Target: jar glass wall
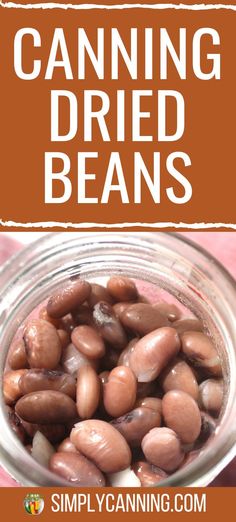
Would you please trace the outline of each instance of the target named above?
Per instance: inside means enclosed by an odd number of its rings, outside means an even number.
[[[195,461],[158,484],[168,486],[206,486],[226,466],[236,453],[236,283],[217,261],[204,251],[178,234],[164,233],[59,233],[46,235],[11,259],[0,271],[1,298],[0,303],[0,371],[1,375],[0,408],[1,437],[0,444],[0,460],[4,467],[23,485],[70,485],[33,461],[12,431],[7,421],[2,392],[2,378],[9,346],[17,329],[32,310],[64,282],[78,275],[86,279],[98,279],[116,273],[154,284],[171,294],[203,321],[205,327],[210,333],[221,355],[225,382],[225,399],[219,425],[214,435],[205,445]]]

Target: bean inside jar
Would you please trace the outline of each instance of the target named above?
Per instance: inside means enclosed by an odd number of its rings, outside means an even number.
[[[89,486],[153,486],[192,461],[192,456],[196,457],[215,432],[223,403],[223,383],[221,362],[216,348],[208,332],[204,331],[203,323],[181,306],[161,297],[158,288],[150,300],[140,293],[139,285],[129,278],[115,275],[108,279],[106,286],[78,279],[60,289],[34,311],[17,332],[11,344],[3,380],[3,390],[9,423],[21,442],[36,461],[72,485]]]

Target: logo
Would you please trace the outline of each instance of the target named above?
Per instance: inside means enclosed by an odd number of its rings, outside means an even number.
[[[44,500],[39,494],[29,493],[25,498],[23,504],[24,502],[24,508],[27,513],[33,515],[37,515],[41,514],[44,508]]]

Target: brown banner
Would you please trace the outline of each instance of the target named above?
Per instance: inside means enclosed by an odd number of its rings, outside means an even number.
[[[0,488],[1,512],[2,518],[8,520],[17,520],[17,522],[23,522],[33,515],[38,515],[40,522],[69,520],[74,521],[79,519],[84,521],[97,519],[104,521],[113,519],[117,521],[126,519],[131,520],[142,520],[147,517],[151,519],[157,519],[166,522],[176,520],[210,521],[223,520],[227,517],[231,520],[234,512],[235,488],[186,488],[158,489],[150,488],[137,490],[130,488],[116,490],[109,488],[105,490],[100,489],[58,488]]]
[[[1,154],[0,226],[2,230],[19,229],[25,227],[62,229],[65,222],[68,228],[79,225],[98,227],[107,224],[114,228],[125,222],[129,228],[166,227],[172,228],[177,224],[204,224],[202,228],[216,224],[220,229],[235,223],[234,167],[234,124],[236,117],[234,59],[235,28],[236,12],[231,9],[194,10],[124,9],[120,10],[26,9],[0,8]],[[94,51],[97,47],[97,28],[104,30],[104,79],[99,79],[87,53],[85,57],[85,79],[78,79],[81,57],[78,44],[78,28],[83,28]],[[117,30],[127,51],[130,52],[131,28],[136,28],[138,61],[137,79],[132,78],[119,51],[118,68],[118,79],[115,79],[114,55],[111,44],[112,28]],[[182,62],[182,79],[168,52],[166,78],[160,77],[160,49],[163,42],[163,28],[178,55],[180,27],[182,28],[183,46],[186,38],[186,70]],[[61,96],[58,106],[59,133],[66,136],[70,127],[70,116],[76,120],[71,139],[59,141],[52,139],[52,98],[51,91],[70,91],[73,103],[69,112],[69,95]],[[66,80],[64,68],[57,65],[50,69],[56,28],[61,29],[69,58]],[[99,111],[102,103],[110,105],[104,120],[103,136],[96,117],[89,128],[88,110]],[[174,136],[177,125],[177,102],[181,113],[184,104],[184,129],[179,124],[179,137],[173,141],[163,140],[163,134]],[[67,195],[64,182],[55,176],[64,170],[67,181]],[[220,77],[208,78],[218,62]],[[204,33],[197,46],[199,31],[210,27],[213,33]],[[20,30],[29,27],[34,33],[26,34],[20,41]],[[166,122],[159,116],[166,100]],[[58,46],[55,60],[62,61],[62,49]],[[153,46],[145,48],[151,33],[153,38]],[[150,48],[153,54],[153,67],[150,73]],[[91,100],[91,90],[100,92]],[[140,135],[148,137],[143,142],[136,138]],[[146,113],[137,118],[138,104],[140,112]],[[141,90],[145,93],[141,97],[136,93]],[[34,70],[36,78],[29,77]],[[117,137],[117,126],[121,129]]]

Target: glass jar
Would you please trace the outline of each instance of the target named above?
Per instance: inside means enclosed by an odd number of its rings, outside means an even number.
[[[205,327],[211,334],[221,356],[225,382],[225,398],[219,426],[213,436],[201,451],[196,460],[157,485],[174,486],[207,486],[236,454],[236,284],[230,275],[213,257],[181,235],[169,233],[60,233],[46,235],[13,257],[0,271],[1,298],[0,303],[0,369],[1,379],[0,402],[0,423],[1,429],[0,452],[0,462],[11,475],[23,485],[44,486],[70,485],[34,462],[10,428],[6,416],[2,392],[2,377],[9,345],[17,329],[31,311],[62,283],[78,274],[87,279],[98,278],[117,273],[155,284],[171,294],[203,321]]]

